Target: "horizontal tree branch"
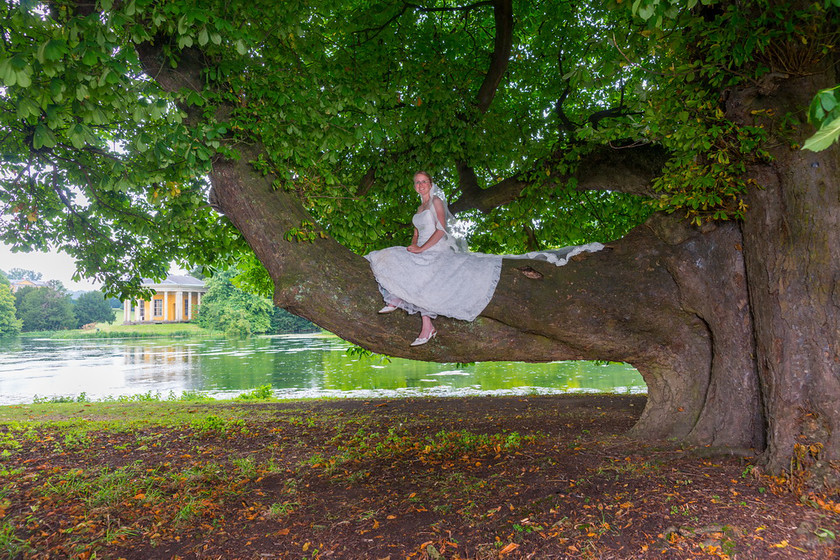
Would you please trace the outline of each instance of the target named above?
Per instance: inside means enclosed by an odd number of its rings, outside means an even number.
[[[669,153],[660,146],[649,144],[635,147],[617,148],[609,146],[599,146],[581,158],[576,171],[570,174],[553,176],[552,181],[558,182],[576,179],[578,190],[601,190],[627,193],[643,196],[653,196],[652,183],[661,173]],[[449,206],[453,213],[474,209],[486,212],[515,200],[531,182],[522,174],[504,179],[485,189],[477,189],[477,180],[464,183],[462,175],[462,196]],[[541,169],[551,169],[558,157],[544,163]]]

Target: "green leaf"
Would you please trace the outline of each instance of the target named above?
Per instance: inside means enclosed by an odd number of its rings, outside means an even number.
[[[103,110],[98,107],[94,107],[90,114],[90,120],[96,125],[103,125],[107,124],[108,120]]]
[[[643,19],[647,21],[652,17],[655,12],[655,6],[648,4],[640,7],[638,14]]]
[[[87,65],[92,66],[98,62],[99,58],[99,53],[96,51],[91,49],[87,49],[84,53],[82,57],[82,62]]]
[[[38,116],[42,112],[40,107],[33,99],[26,97],[21,97],[18,102],[17,107],[17,118],[24,120],[31,116]]]
[[[822,107],[826,113],[830,112],[838,105],[838,101],[833,92],[831,91],[824,91],[819,94],[819,100]]]
[[[822,126],[816,133],[806,140],[802,148],[816,152],[822,151],[830,146],[840,137],[840,116],[832,121]]]
[[[82,149],[85,145],[85,135],[83,125],[77,124],[70,128],[69,133],[69,138],[71,143],[75,149]]]
[[[16,85],[16,72],[13,70],[10,59],[3,59],[0,63],[0,79],[5,85],[10,87]]]
[[[63,80],[58,78],[54,78],[50,84],[50,94],[54,101],[59,102],[63,101],[66,86]]]
[[[28,66],[27,69],[18,71],[16,74],[16,78],[17,84],[21,87],[26,88],[31,86],[31,76]]]
[[[33,142],[33,146],[36,150],[44,147],[51,148],[55,147],[56,143],[56,139],[52,131],[44,125],[38,125],[34,131]]]
[[[76,98],[78,101],[82,101],[89,97],[89,91],[88,87],[84,84],[78,84],[76,91]]]
[[[66,52],[66,45],[62,40],[52,39],[45,44],[44,54],[45,60],[55,61],[60,60]]]
[[[190,105],[203,106],[206,102],[200,93],[193,91],[187,96],[187,101]]]

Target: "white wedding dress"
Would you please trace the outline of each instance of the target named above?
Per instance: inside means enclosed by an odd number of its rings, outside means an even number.
[[[419,313],[435,318],[438,314],[469,321],[473,321],[492,299],[501,271],[502,257],[477,253],[457,252],[456,240],[447,233],[435,245],[421,253],[411,253],[404,247],[398,246],[372,252],[366,255],[386,303],[395,305],[411,313]],[[436,218],[433,203],[427,208],[414,215],[412,221],[418,232],[417,246],[422,246],[437,229],[447,232]]]
[[[438,230],[444,231],[444,237],[426,251],[419,253],[409,252],[406,247],[398,246],[372,252],[364,257],[369,261],[385,302],[403,309],[409,313],[420,313],[434,318],[440,315],[471,321],[479,315],[491,300],[500,276],[503,258],[532,259],[545,260],[559,266],[566,264],[571,257],[581,252],[599,250],[604,247],[597,243],[548,251],[542,251],[519,255],[494,255],[461,251],[455,239],[440,223],[430,202],[427,208],[414,215],[412,221],[418,232],[417,246],[421,246]]]

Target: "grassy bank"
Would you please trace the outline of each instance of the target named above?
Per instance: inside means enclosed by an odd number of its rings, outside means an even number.
[[[40,335],[58,339],[99,338],[151,338],[155,337],[176,338],[203,337],[224,337],[223,333],[203,329],[192,323],[145,324],[129,325],[117,324],[97,323],[94,329],[80,329],[39,333]]]
[[[196,337],[211,338],[224,338],[228,336],[225,332],[204,329],[193,323],[150,323],[129,325],[117,324],[97,323],[93,329],[80,329],[56,331],[30,332],[20,334],[26,337],[45,337],[59,339],[101,338],[192,338]],[[286,333],[290,334],[314,334],[312,333]],[[328,335],[327,331],[319,331]]]
[[[229,401],[160,400],[90,403],[51,403],[0,407],[0,558],[242,559],[285,558],[541,559],[556,558],[831,558],[837,551],[835,536],[840,529],[840,508],[825,496],[796,494],[781,480],[759,476],[749,459],[695,454],[695,450],[632,440],[623,435],[644,409],[644,396],[579,395],[575,396],[283,402],[259,399],[266,394],[257,388],[244,399]]]

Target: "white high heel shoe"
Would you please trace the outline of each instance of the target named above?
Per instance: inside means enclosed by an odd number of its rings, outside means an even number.
[[[432,330],[428,337],[419,337],[414,340],[409,346],[417,346],[425,344],[429,341],[436,336],[437,332],[436,330]]]
[[[396,306],[390,305],[386,305],[378,311],[379,314],[383,314],[390,313],[398,309]]]

